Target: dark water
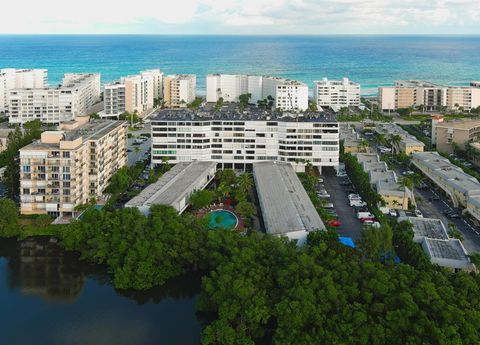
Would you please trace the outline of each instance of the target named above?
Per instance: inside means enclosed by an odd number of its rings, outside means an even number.
[[[198,275],[184,276],[169,282],[166,286],[145,292],[118,292],[110,284],[107,274],[102,267],[89,265],[78,260],[75,254],[63,252],[58,246],[47,239],[31,239],[23,242],[17,242],[13,240],[0,240],[0,344],[198,344],[200,340],[201,324],[195,313],[196,298],[200,289],[200,279]]]
[[[205,76],[209,73],[236,73],[267,74],[299,79],[313,87],[312,81],[326,76],[332,79],[346,76],[362,84],[362,93],[367,94],[376,93],[378,85],[390,85],[397,79],[424,79],[439,83],[462,85],[480,78],[480,36],[178,36],[134,35],[20,35],[0,36],[0,67],[33,68],[48,68],[51,85],[60,82],[64,72],[102,72],[102,81],[111,81],[147,68],[161,68],[167,73],[196,73],[199,93],[205,88]]]

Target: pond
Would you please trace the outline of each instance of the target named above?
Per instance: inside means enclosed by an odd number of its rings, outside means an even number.
[[[199,344],[202,324],[195,311],[196,300],[200,290],[200,274],[190,274],[172,280],[162,287],[143,292],[135,291],[119,291],[114,289],[104,268],[96,265],[90,265],[78,259],[77,255],[63,251],[57,244],[47,238],[38,238],[18,242],[14,240],[0,240],[0,338],[2,344],[186,344]]]
[[[235,228],[238,224],[238,220],[234,213],[226,210],[214,210],[206,215],[210,218],[209,223],[209,228],[214,229],[221,229],[230,230]]]

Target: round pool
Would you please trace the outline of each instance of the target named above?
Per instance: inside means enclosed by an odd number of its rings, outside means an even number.
[[[234,213],[226,210],[215,210],[208,213],[208,217],[210,218],[209,223],[209,229],[220,229],[231,230],[235,228],[238,224],[238,220]]]

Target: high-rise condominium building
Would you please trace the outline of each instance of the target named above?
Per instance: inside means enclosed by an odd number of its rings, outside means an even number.
[[[303,111],[308,108],[308,86],[300,82],[283,78],[279,78],[267,76],[239,75],[220,74],[211,74],[207,76],[207,102],[216,102],[221,98],[227,102],[238,102],[240,95],[249,93],[251,96],[249,103],[254,104],[269,97],[273,98],[273,107],[279,109],[287,111],[299,110]]]
[[[266,161],[278,161],[289,162],[300,170],[307,161],[320,168],[329,166],[337,168],[339,163],[339,126],[334,117],[319,116],[315,115],[296,116],[292,114],[274,115],[266,115],[262,112],[251,114],[247,117],[237,113],[226,113],[212,112],[207,114],[203,111],[175,110],[161,110],[152,120],[152,165],[162,164],[164,157],[172,163],[197,160],[218,162],[221,168],[231,168],[243,170],[250,170],[253,162]]]
[[[133,75],[121,78],[119,82],[109,84],[105,84],[104,91],[104,112],[100,115],[105,118],[117,117],[124,112],[143,114],[154,107],[154,99],[158,99],[162,97],[163,74],[158,70],[146,70],[137,75]]]
[[[89,109],[96,103],[100,101],[100,74],[65,74],[62,85],[55,88],[23,88],[10,90],[9,97],[9,122],[22,124],[29,121],[35,120],[39,120],[44,123],[58,123],[72,120],[81,115],[86,115]]]
[[[47,131],[42,133],[41,139],[20,149],[20,198],[22,214],[45,214],[70,216],[74,215],[75,207],[87,202],[92,198],[99,198],[107,186],[112,175],[119,169],[125,165],[127,160],[126,123],[122,121],[115,121],[95,120],[88,122],[88,117],[83,117],[76,121],[63,123],[57,131]]]
[[[184,107],[188,104],[194,101],[196,97],[196,75],[171,75],[164,78],[164,99],[166,107]]]
[[[445,153],[454,153],[456,147],[462,150],[466,150],[469,143],[480,141],[480,120],[474,120],[468,119],[470,120],[436,121],[432,121],[432,133],[436,133],[431,138],[435,138],[434,143],[438,152]]]
[[[470,86],[460,87],[462,86],[444,86],[431,83],[425,81],[411,80],[400,80],[395,82],[395,86],[379,88],[379,101],[380,107],[383,111],[394,110],[411,107],[419,107],[426,111],[438,110],[444,108],[452,110],[463,109],[468,111],[480,106],[480,88],[476,86],[475,82],[472,82]]]
[[[329,80],[324,78],[320,81],[314,81],[314,99],[318,106],[323,107],[339,108],[353,106],[358,107],[360,104],[360,84],[352,82],[348,78],[344,78],[341,80]]]
[[[20,69],[8,68],[6,69],[0,69],[0,113],[5,113],[8,109],[8,103],[9,91],[13,89],[28,88],[42,88],[47,87],[48,83],[47,76],[47,69]]]

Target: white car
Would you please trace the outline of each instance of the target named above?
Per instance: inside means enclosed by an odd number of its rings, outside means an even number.
[[[416,217],[423,218],[423,215],[421,211],[417,209],[416,209],[414,213],[415,213]]]
[[[345,171],[341,170],[340,169],[337,173],[337,176],[340,177],[346,177],[347,175]]]
[[[393,217],[397,217],[397,213],[395,209],[390,209],[389,211],[389,215]]]
[[[328,193],[322,194],[324,193],[317,193],[317,196],[320,198],[330,198],[330,195]]]
[[[362,207],[367,206],[367,203],[361,200],[350,200],[350,206],[355,207]]]
[[[318,182],[321,183],[325,182],[324,181],[323,178],[318,178]]]
[[[349,194],[348,197],[349,200],[361,200],[361,196],[358,194]]]
[[[329,209],[333,209],[334,207],[333,203],[327,203],[323,205],[322,208]]]

